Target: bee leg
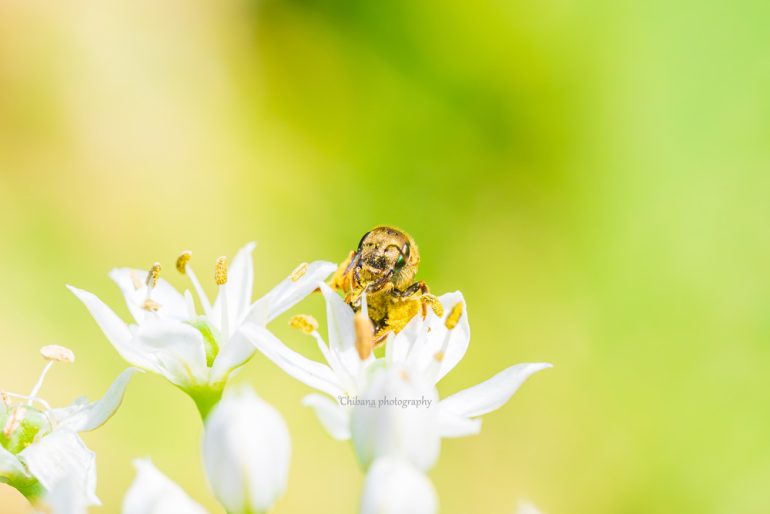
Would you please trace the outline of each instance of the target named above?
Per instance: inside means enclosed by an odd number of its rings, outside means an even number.
[[[408,287],[402,291],[396,290],[393,291],[393,295],[403,298],[413,296],[419,293],[422,295],[428,293],[428,287],[426,283],[422,281],[420,281],[412,284]]]
[[[332,289],[336,290],[347,291],[345,281],[349,274],[351,267],[356,256],[355,252],[351,251],[348,256],[338,267],[328,284]]]
[[[423,317],[427,316],[427,310],[429,306],[433,311],[439,318],[443,316],[444,312],[443,306],[438,298],[434,295],[429,293],[424,293],[420,299],[422,308]]]

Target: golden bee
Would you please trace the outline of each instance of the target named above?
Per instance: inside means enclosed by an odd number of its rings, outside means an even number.
[[[437,297],[429,293],[428,286],[422,281],[414,281],[420,260],[419,250],[412,237],[405,232],[393,227],[383,225],[374,228],[362,237],[356,250],[352,251],[340,265],[329,283],[331,287],[344,293],[346,302],[358,312],[361,308],[361,301],[365,292],[369,316],[374,327],[374,345],[382,343],[390,333],[396,333],[403,329],[412,318],[419,313],[424,317],[430,308],[439,316],[443,316],[443,308]]]

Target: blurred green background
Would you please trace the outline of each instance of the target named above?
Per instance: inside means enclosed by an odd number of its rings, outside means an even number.
[[[97,398],[125,365],[65,284],[91,289],[127,316],[117,289],[106,276],[113,265],[146,266],[159,259],[173,284],[186,285],[171,265],[179,251],[190,248],[200,276],[219,254],[232,255],[245,241],[256,240],[256,292],[260,295],[304,260],[341,260],[367,229],[382,222],[404,227],[418,240],[424,261],[419,275],[439,293],[460,288],[468,300],[473,337],[466,359],[439,387],[447,395],[518,361],[551,361],[557,367],[532,378],[502,410],[485,417],[481,436],[445,441],[439,464],[432,473],[444,513],[511,513],[518,498],[529,498],[546,513],[765,513],[770,511],[770,246],[770,3],[754,0],[698,2],[571,0],[449,2],[294,0],[165,0],[43,1],[0,0],[0,388],[21,392],[30,390],[42,365],[38,347],[59,343],[75,349],[77,364],[53,368],[42,393],[59,406],[82,394]],[[134,474],[130,459],[150,455],[159,468],[215,513],[199,459],[200,424],[193,402],[157,376],[136,376],[118,415],[84,440],[98,454],[100,512],[116,512]],[[294,447],[289,491],[275,513],[356,512],[362,477],[349,447],[328,437],[300,399],[308,390],[258,355],[239,376],[282,411],[292,432]],[[288,343],[316,356],[307,339],[287,328],[287,314],[272,325]],[[16,492],[0,485],[2,513],[27,510]],[[293,311],[321,314],[322,300],[314,295]]]

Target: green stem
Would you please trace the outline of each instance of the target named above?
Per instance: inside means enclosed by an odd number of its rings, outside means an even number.
[[[188,395],[193,399],[200,414],[202,421],[205,421],[212,409],[221,399],[223,391],[223,386],[221,387],[204,387],[192,390],[187,390]]]

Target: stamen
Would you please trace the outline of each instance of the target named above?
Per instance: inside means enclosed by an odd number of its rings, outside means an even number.
[[[229,319],[227,295],[227,291],[224,289],[227,282],[228,267],[227,266],[227,256],[221,256],[216,260],[215,269],[215,282],[220,288],[221,305],[222,309],[221,322],[221,329],[225,338],[229,338]]]
[[[75,356],[71,349],[58,345],[48,345],[41,348],[40,352],[44,359],[51,361],[73,363],[75,360]]]
[[[181,253],[176,261],[176,269],[182,274],[186,274],[186,269],[187,263],[191,260],[192,252],[188,250]]]
[[[372,353],[373,349],[374,329],[372,322],[367,313],[366,314],[363,308],[355,315],[354,320],[355,331],[356,337],[355,344],[359,357],[362,361],[367,359]]]
[[[292,317],[289,324],[293,328],[301,331],[306,334],[311,334],[317,330],[319,326],[317,320],[313,317],[309,315],[300,314]]]
[[[146,284],[149,290],[156,287],[161,271],[161,267],[160,263],[156,262],[152,266],[148,273],[146,280]]]
[[[10,438],[11,435],[18,427],[20,425],[25,413],[25,408],[22,406],[17,406],[12,409],[12,413],[3,429],[3,433],[6,438]]]
[[[158,311],[161,305],[151,299],[151,295],[158,282],[161,270],[161,264],[156,262],[149,271],[145,282],[147,286],[147,291],[145,300],[142,306],[143,310],[155,312]]]
[[[303,262],[292,272],[290,277],[293,282],[297,282],[301,277],[305,275],[308,269],[308,263]]]
[[[157,312],[161,306],[162,305],[149,298],[146,298],[142,305],[142,308],[147,311]]]
[[[227,283],[228,274],[227,257],[225,256],[221,256],[216,260],[215,271],[215,281],[217,285],[221,286]]]
[[[445,325],[447,329],[451,330],[455,328],[459,321],[463,312],[463,302],[459,302],[453,306],[445,321]]]
[[[211,310],[211,305],[197,277],[189,263],[192,257],[192,251],[187,250],[178,256],[176,263],[176,267],[179,272],[188,276],[200,300],[205,314],[208,315]]]

